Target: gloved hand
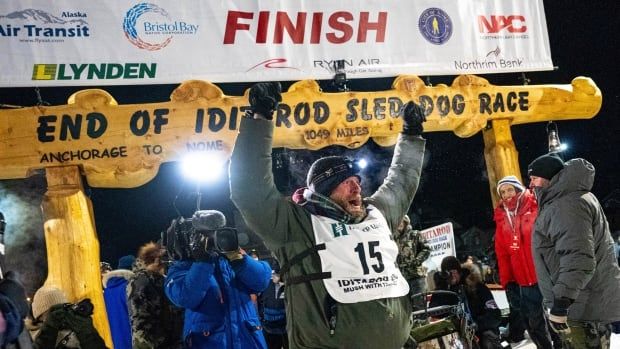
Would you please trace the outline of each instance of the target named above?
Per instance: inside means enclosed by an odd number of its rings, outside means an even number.
[[[86,316],[76,313],[75,311],[69,310],[66,314],[64,319],[66,327],[72,330],[77,333],[86,331],[90,330],[94,328],[91,316]]]
[[[66,323],[66,319],[70,310],[70,304],[57,304],[50,307],[49,312],[45,320],[44,325],[56,329],[54,330],[59,330],[68,328],[68,324]]]
[[[421,135],[423,131],[423,124],[426,120],[426,115],[425,117],[424,111],[421,106],[411,101],[404,106],[403,111],[403,129],[402,133],[409,135]]]
[[[65,322],[67,328],[73,331],[77,337],[80,343],[80,346],[84,348],[106,348],[103,340],[98,333],[94,326],[93,321],[90,315],[86,316],[71,310],[66,313]]]
[[[34,348],[51,348],[55,347],[59,331],[67,327],[65,323],[66,314],[69,310],[65,304],[58,304],[51,307],[48,311],[49,312],[38,334],[34,339]]]
[[[558,316],[550,314],[549,315],[549,320],[550,328],[555,332],[559,334],[570,334],[571,331],[569,326],[568,325],[567,320],[567,316]]]
[[[255,114],[260,114],[268,120],[272,120],[273,116],[273,112],[277,109],[278,104],[282,101],[281,92],[281,86],[279,82],[260,82],[262,83],[257,83],[251,87],[249,94],[249,99],[251,112]]]
[[[14,272],[10,271],[5,274],[5,278],[0,281],[0,293],[4,294],[8,298],[13,302],[19,312],[21,319],[25,318],[29,314],[30,307],[27,301],[26,296],[25,290],[22,284],[19,280],[18,274]]]
[[[573,299],[563,298],[558,298],[560,299],[555,299],[551,310],[549,316],[549,322],[551,329],[555,332],[559,334],[570,334],[570,328],[567,322],[567,318],[568,310],[569,306],[573,303]]]
[[[194,261],[203,262],[207,262],[212,263],[216,261],[219,256],[217,252],[212,249],[208,249],[208,237],[202,234],[195,233],[190,236],[190,242],[191,256]]]
[[[182,219],[174,219],[169,227],[166,232],[166,248],[168,256],[173,260],[187,260],[191,259],[191,256],[189,246],[188,236],[187,232],[188,228],[183,226],[184,224],[187,225],[187,223],[182,223]]]

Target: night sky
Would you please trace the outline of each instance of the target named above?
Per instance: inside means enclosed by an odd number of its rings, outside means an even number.
[[[561,140],[569,145],[564,158],[584,157],[598,169],[593,191],[601,201],[615,191],[618,198],[620,190],[617,179],[620,168],[619,143],[620,125],[619,48],[615,38],[620,28],[620,21],[615,1],[586,2],[576,1],[544,1],[555,71],[525,73],[531,84],[568,84],[577,76],[591,77],[603,93],[603,106],[598,115],[592,120],[561,121],[557,123]],[[420,187],[411,209],[418,227],[423,229],[452,219],[460,225],[459,233],[473,226],[488,230],[493,228],[491,201],[483,154],[484,146],[481,133],[464,140],[448,132],[428,134],[425,164]],[[182,214],[189,215],[195,206],[195,186],[183,179],[176,163],[163,164],[157,177],[146,185],[132,189],[85,188],[94,206],[96,226],[100,239],[102,260],[111,262],[114,268],[119,257],[134,252],[144,242],[155,240],[177,214],[172,204],[175,199]],[[10,266],[27,275],[29,288],[36,289],[44,279],[45,254],[39,205],[45,189],[44,175],[39,174],[25,180],[0,181],[0,210],[4,212],[8,222],[8,256]],[[283,192],[290,193],[303,182],[306,170],[314,159],[327,154],[362,155],[371,159],[367,173],[362,173],[367,194],[375,190],[391,158],[391,148],[381,148],[371,142],[355,152],[339,147],[330,147],[318,152],[286,150],[276,150],[273,155],[279,158],[287,168],[274,168],[278,186]],[[512,133],[519,155],[519,162],[524,175],[528,162],[547,151],[546,123],[513,126]],[[121,104],[143,103],[168,101],[171,93],[178,85],[92,87],[105,89]],[[218,182],[202,188],[202,209],[221,209],[230,221],[239,224],[229,200],[227,179],[223,178]],[[30,106],[38,104],[34,88],[1,88],[0,104]],[[64,104],[73,92],[91,87],[41,88],[42,100],[53,105]],[[352,91],[390,90],[393,78],[353,80],[348,83]],[[494,85],[518,85],[523,83],[522,74],[496,74],[483,76]],[[251,84],[217,84],[228,95],[241,95]],[[444,83],[450,85],[455,76],[423,78],[433,84]],[[330,81],[320,81],[324,91],[330,91]],[[292,82],[283,82],[284,91]],[[253,238],[249,245],[260,243]]]

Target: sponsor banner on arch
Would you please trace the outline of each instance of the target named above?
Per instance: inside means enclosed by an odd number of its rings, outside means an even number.
[[[542,0],[512,2],[474,0],[464,3],[448,0],[426,1],[389,0],[385,1],[342,1],[324,0],[285,2],[273,0],[257,2],[236,0],[222,1],[186,0],[180,3],[158,0],[145,2],[131,1],[24,0],[0,2],[0,86],[103,85],[177,83],[190,79],[226,82],[277,80],[330,79],[335,73],[334,62],[342,59],[348,78],[392,76],[401,74],[440,75],[548,70],[553,68]]]

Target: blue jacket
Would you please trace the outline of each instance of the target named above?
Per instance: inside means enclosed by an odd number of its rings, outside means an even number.
[[[132,341],[131,326],[129,316],[126,291],[127,283],[133,272],[128,270],[114,270],[104,275],[103,279],[104,293],[104,299],[113,343],[115,349],[132,349]]]
[[[230,262],[224,257],[220,257],[215,263],[180,261],[174,262],[169,268],[165,283],[165,291],[169,299],[178,306],[185,308],[185,318],[183,336],[186,344],[192,348],[237,349],[267,349],[255,305],[250,298],[250,294],[262,292],[270,283],[271,269],[268,263],[254,260],[245,254],[242,260]]]

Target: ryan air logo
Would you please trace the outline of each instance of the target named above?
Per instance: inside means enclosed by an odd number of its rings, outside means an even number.
[[[133,79],[156,78],[157,63],[127,63],[123,64],[113,63],[98,63],[96,64],[34,64],[33,69],[32,80],[102,80],[125,79]]]
[[[141,3],[134,6],[127,12],[123,21],[123,29],[127,38],[132,44],[141,49],[152,51],[160,50],[170,44],[174,35],[191,35],[196,34],[199,26],[182,21],[172,20],[168,12],[157,5],[149,3]]]
[[[441,45],[448,41],[452,35],[453,27],[452,21],[447,13],[441,9],[437,8],[429,8],[421,13],[418,23],[419,30],[425,39],[435,45]]]
[[[331,226],[334,237],[338,237],[346,235],[348,235],[346,227],[346,225],[342,223],[332,223]]]
[[[86,12],[76,11],[62,11],[59,16],[40,10],[34,9],[25,9],[27,10],[15,11],[2,16],[0,13],[0,37],[10,37],[19,38],[20,42],[31,43],[54,43],[63,42],[68,38],[81,38],[90,36],[90,31],[86,20],[87,16]]]

